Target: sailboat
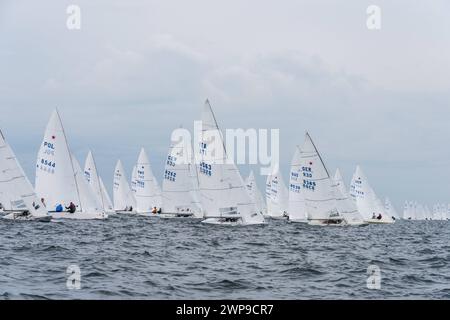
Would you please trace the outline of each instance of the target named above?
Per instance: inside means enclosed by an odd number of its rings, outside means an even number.
[[[394,223],[394,221],[390,215],[386,211],[380,200],[377,196],[372,188],[368,182],[368,180],[359,166],[357,166],[356,170],[353,176],[350,189],[350,194],[357,207],[359,212],[363,215],[364,219],[369,223],[385,224]]]
[[[113,187],[113,202],[114,210],[118,213],[127,213],[136,214],[136,201],[134,193],[131,189],[128,183],[125,172],[122,162],[119,159],[115,168],[114,174]]]
[[[300,149],[297,145],[295,151],[291,164],[289,185],[288,208],[289,221],[292,222],[308,223],[308,219],[305,205],[305,201],[303,195],[301,191],[303,182],[303,175],[301,161],[301,154]]]
[[[0,129],[0,199],[1,209],[0,207],[1,218],[10,220],[21,221],[38,221],[49,222],[51,218],[42,202],[38,198],[30,182],[26,176],[14,153],[5,139]]]
[[[231,225],[244,225],[265,224],[264,216],[257,210],[254,202],[250,197],[246,189],[244,181],[232,159],[228,159],[222,135],[220,131],[211,107],[207,99],[202,112],[202,132],[198,142],[198,154],[196,154],[196,163],[198,164],[200,196],[205,218],[202,222],[208,224]]]
[[[278,165],[276,165],[271,175],[269,175],[267,179],[266,186],[270,189],[266,190],[267,199],[267,216],[273,219],[286,219],[288,216],[289,194],[288,190],[286,186]]]
[[[94,195],[99,203],[101,203],[103,210],[109,214],[113,214],[115,212],[110,199],[108,195],[102,180],[98,173],[97,167],[93,155],[91,151],[89,151],[87,157],[85,161],[84,173],[87,181]]]
[[[304,145],[300,148],[301,170],[302,178],[303,182],[301,191],[305,200],[305,205],[308,218],[310,225],[329,226],[338,226],[349,225],[338,209],[337,198],[337,186],[326,167],[320,155],[309,134],[306,132]]]
[[[414,220],[415,218],[415,214],[414,216],[413,210],[412,203],[408,201],[405,201],[403,212],[403,220]]]
[[[395,220],[399,220],[400,218],[399,214],[397,212],[391,202],[389,198],[387,196],[385,199],[385,209],[388,215],[390,216]]]
[[[256,206],[257,211],[261,213],[263,216],[267,215],[267,209],[266,204],[258,188],[253,171],[251,169],[250,173],[245,182],[247,190],[251,199],[253,200]]]
[[[354,202],[350,198],[342,176],[339,169],[337,169],[334,176],[334,181],[336,185],[336,197],[337,195],[336,201],[338,210],[345,219],[348,225],[365,225],[364,218],[358,210]]]
[[[141,215],[153,216],[161,212],[161,206],[160,193],[155,182],[156,179],[153,174],[148,157],[143,147],[140,152],[136,166],[136,190],[135,194],[136,200],[136,212]]]
[[[162,218],[171,217],[180,217],[203,218],[203,212],[201,207],[198,186],[198,180],[197,173],[190,143],[184,141],[180,142],[172,141],[169,150],[165,166],[164,177],[162,186],[163,188],[163,201],[164,212],[160,213]]]
[[[67,141],[65,133],[58,111],[56,109],[52,114],[46,129],[43,140],[38,155],[36,169],[36,193],[45,201],[46,206],[53,218],[64,219],[105,219],[107,216],[102,207],[97,201],[85,179],[84,172],[81,168],[77,160],[71,153]],[[76,206],[75,212],[68,212],[64,211],[64,207],[68,207],[71,202]]]

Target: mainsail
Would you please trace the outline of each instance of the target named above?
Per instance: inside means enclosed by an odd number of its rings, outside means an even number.
[[[267,204],[268,216],[275,218],[279,218],[284,217],[288,214],[289,198],[289,194],[288,190],[286,186],[278,165],[276,165],[271,175],[270,174],[267,179],[266,186],[270,189],[266,190],[267,192]]]
[[[150,164],[148,157],[143,147],[140,152],[136,166],[136,192],[135,194],[137,207],[136,208],[137,212],[143,214],[147,213],[151,213],[155,208],[159,209],[161,206],[159,195],[160,195]]]
[[[131,209],[136,210],[136,200],[134,194],[131,189],[128,183],[125,172],[122,162],[119,159],[116,165],[114,174],[113,191],[114,211],[128,211]]]
[[[343,179],[339,169],[337,169],[335,173],[334,180],[336,187],[336,197],[337,195],[336,201],[338,210],[341,214],[346,220],[348,224],[359,225],[364,223],[364,219],[358,210],[354,202],[350,198]]]
[[[203,214],[199,201],[198,192],[198,185],[195,166],[192,153],[191,142],[182,140],[183,141],[172,141],[169,150],[166,162],[162,187],[163,187],[163,201],[164,213],[169,213],[181,215],[192,215],[193,217],[202,218]]]
[[[36,169],[36,192],[44,201],[47,205],[47,209],[51,212],[59,211],[58,207],[66,207],[72,202],[77,208],[75,213],[69,214],[58,212],[54,217],[77,219],[103,219],[107,217],[104,213],[102,206],[97,201],[85,179],[84,173],[75,157],[71,154],[59,114],[56,109],[52,115],[46,128],[43,141],[38,154]]]
[[[289,186],[288,206],[289,220],[293,222],[307,222],[307,218],[308,219],[306,210],[305,201],[303,195],[301,191],[303,183],[303,172],[301,162],[301,153],[300,148],[296,146],[294,155],[292,159],[291,164]]]
[[[106,212],[107,209],[107,199],[104,198],[104,194],[102,188],[96,165],[93,155],[91,151],[89,151],[87,157],[85,161],[84,173],[86,180],[94,195],[98,203],[100,203],[102,207]]]
[[[243,180],[236,166],[232,160],[228,161],[223,139],[212,110],[208,100],[204,104],[202,115],[202,134],[199,138],[197,159],[199,176],[199,185],[201,197],[201,201],[205,218],[212,218],[211,223],[215,220],[218,221],[223,218],[230,219],[241,219],[243,224],[259,224],[264,223],[264,218],[262,214],[257,211],[255,204],[248,194]]]
[[[14,153],[5,139],[2,132],[0,130],[0,199],[3,209],[23,212],[26,211],[34,218],[44,217],[48,216],[47,210],[38,198],[30,182],[26,176]]]
[[[336,197],[336,185],[330,175],[322,159],[309,134],[306,132],[305,141],[300,154],[302,169],[302,177],[303,181],[302,190],[305,201],[308,218],[312,224],[330,221],[340,221],[344,220],[337,208]]]
[[[379,199],[370,185],[368,180],[359,166],[357,166],[351,182],[350,193],[351,197],[354,201],[359,211],[363,216],[366,221],[377,221],[386,223],[390,223],[394,222],[392,218],[386,211],[384,206]],[[381,219],[376,218],[381,214]]]
[[[255,202],[256,208],[261,214],[266,215],[267,213],[267,208],[264,200],[258,188],[253,171],[251,171],[245,182],[247,190],[251,199]]]

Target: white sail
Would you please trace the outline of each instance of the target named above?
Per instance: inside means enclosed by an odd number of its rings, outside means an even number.
[[[395,208],[392,204],[389,198],[386,197],[385,200],[385,209],[388,214],[395,219],[400,219],[400,216],[395,209]]]
[[[301,162],[301,153],[299,147],[297,146],[291,163],[290,176],[289,186],[288,207],[289,221],[294,222],[306,222],[308,221],[305,203],[302,192],[301,191],[303,183],[303,174]]]
[[[351,185],[350,190],[350,194],[352,198],[355,202],[359,212],[362,214],[365,220],[371,223],[393,223],[394,221],[391,216],[387,213],[384,207],[372,188],[368,182],[368,180],[358,165],[353,176]],[[381,219],[378,219],[379,215],[381,215]]]
[[[197,158],[199,177],[199,185],[201,197],[201,201],[206,220],[202,222],[209,223],[225,224],[229,222],[239,224],[261,224],[265,222],[262,214],[257,211],[255,204],[248,194],[243,180],[236,166],[232,161],[228,161],[222,135],[219,129],[210,105],[208,99],[205,103],[202,114],[202,132],[199,143]]]
[[[125,171],[121,161],[119,159],[115,168],[114,176],[113,191],[114,210],[119,212],[124,211],[136,210],[136,200],[134,194],[131,189],[126,177]]]
[[[101,190],[104,203],[104,208],[107,213],[113,213],[114,211],[114,207],[110,197],[105,186],[103,181],[101,177],[99,177],[100,185]]]
[[[26,176],[14,153],[7,142],[5,140],[1,130],[0,132],[0,199],[3,210],[8,210],[19,211],[3,217],[9,219],[17,219],[24,220],[45,219],[49,220],[49,216],[44,206],[38,198],[30,182]]]
[[[282,218],[286,217],[288,213],[289,199],[289,193],[281,173],[277,164],[272,173],[268,178],[266,185],[270,187],[267,199],[267,215],[272,218]]]
[[[261,193],[258,188],[253,171],[251,171],[245,182],[247,190],[251,199],[255,202],[256,208],[261,214],[265,215],[267,214],[267,210],[266,205]]]
[[[305,141],[300,153],[302,169],[302,177],[303,181],[302,190],[303,196],[305,200],[306,211],[311,224],[317,224],[321,225],[334,224],[340,225],[345,223],[344,219],[337,209],[336,197],[336,185],[330,175],[324,163],[309,134],[306,132]]]
[[[339,169],[337,169],[335,173],[334,180],[336,187],[336,202],[338,210],[343,217],[344,217],[348,224],[353,225],[359,225],[364,224],[364,219],[358,210],[354,202],[350,198],[343,179]]]
[[[166,162],[162,187],[163,187],[163,201],[164,213],[168,214],[172,214],[180,216],[191,216],[197,218],[203,218],[203,213],[197,195],[198,189],[197,177],[192,175],[196,169],[193,160],[190,142],[182,141],[172,141],[169,150]]]
[[[94,194],[85,177],[84,170],[82,170],[80,165],[78,161],[74,155],[72,155],[72,160],[74,169],[75,177],[78,186],[79,194],[79,201],[77,206],[79,211],[84,212],[104,212],[103,207],[96,195]]]
[[[103,219],[108,217],[97,202],[85,179],[84,172],[81,168],[77,160],[71,155],[61,120],[57,111],[55,110],[52,115],[46,129],[41,147],[38,154],[36,169],[36,192],[42,198],[47,205],[47,209],[51,212],[54,218],[83,219]],[[76,213],[57,212],[59,207],[66,207],[72,202],[76,207]]]
[[[136,194],[136,190],[137,176],[137,167],[138,166],[134,165],[132,171],[130,187],[134,195]]]
[[[71,202],[79,206],[80,201],[78,193],[78,187],[76,183],[72,161],[65,134],[58,112],[55,110],[52,114],[45,131],[44,138],[38,154],[36,169],[36,179],[35,183],[36,191],[39,197],[43,198],[49,211],[55,211],[58,205],[66,206]]]
[[[159,191],[155,182],[155,178],[151,169],[150,163],[147,155],[144,149],[142,147],[136,166],[137,170],[136,185],[136,211],[141,214],[151,214],[154,208],[160,209],[161,207],[159,195]]]
[[[89,151],[87,157],[85,161],[84,174],[87,182],[90,188],[98,203],[100,203],[103,209],[106,211],[106,199],[104,199],[99,177],[96,165],[93,155],[91,151]]]

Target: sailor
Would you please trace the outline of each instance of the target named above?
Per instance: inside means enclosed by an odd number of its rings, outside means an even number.
[[[46,207],[45,200],[44,198],[41,198],[41,203],[42,203],[44,207]]]
[[[60,204],[58,204],[55,209],[56,212],[62,212],[63,210],[63,206]]]
[[[376,219],[377,218],[375,212],[373,212],[372,219]]]
[[[131,212],[133,211],[133,207],[131,206],[130,206],[128,211]]]
[[[76,209],[76,207],[74,203],[72,202],[71,201],[68,207],[66,207],[66,208],[69,213],[75,213]]]
[[[158,214],[160,214],[162,210],[161,209],[160,207],[157,211]]]
[[[381,220],[382,218],[382,216],[380,212],[379,215],[377,217],[378,220]]]
[[[0,210],[4,210],[3,204],[1,202],[0,205]]]
[[[157,209],[156,207],[153,207],[152,212],[152,214],[156,214],[158,210]]]

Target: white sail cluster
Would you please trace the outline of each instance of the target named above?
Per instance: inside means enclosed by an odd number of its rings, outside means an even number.
[[[416,201],[406,201],[404,206],[403,215],[404,220],[450,220],[450,204],[446,205],[447,204],[434,204],[431,209],[426,205],[420,203]]]
[[[398,220],[448,220],[450,216],[450,204],[435,204],[431,208],[418,202],[406,201],[402,215],[398,214],[388,197],[383,204],[361,168],[357,165],[348,190],[339,168],[332,176],[310,135],[306,132],[303,145],[295,147],[289,171],[289,178],[286,184],[278,164],[273,166],[271,174],[266,177],[265,197],[261,194],[253,170],[244,181],[233,159],[229,159],[223,136],[211,106],[207,99],[201,113],[202,122],[201,133],[194,142],[173,138],[170,144],[162,176],[162,189],[157,181],[146,150],[142,147],[128,179],[122,162],[118,160],[114,171],[112,201],[98,169],[93,153],[89,151],[82,169],[76,157],[72,154],[58,110],[53,112],[47,125],[38,154],[36,165],[35,186],[31,185],[10,147],[1,133],[0,142],[0,216],[7,219],[48,221],[52,219],[105,219],[112,214],[137,214],[151,217],[172,218],[196,218],[207,224],[232,225],[257,225],[266,223],[266,218],[286,220],[292,223],[304,223],[321,226],[355,226],[367,224],[390,224]]]

